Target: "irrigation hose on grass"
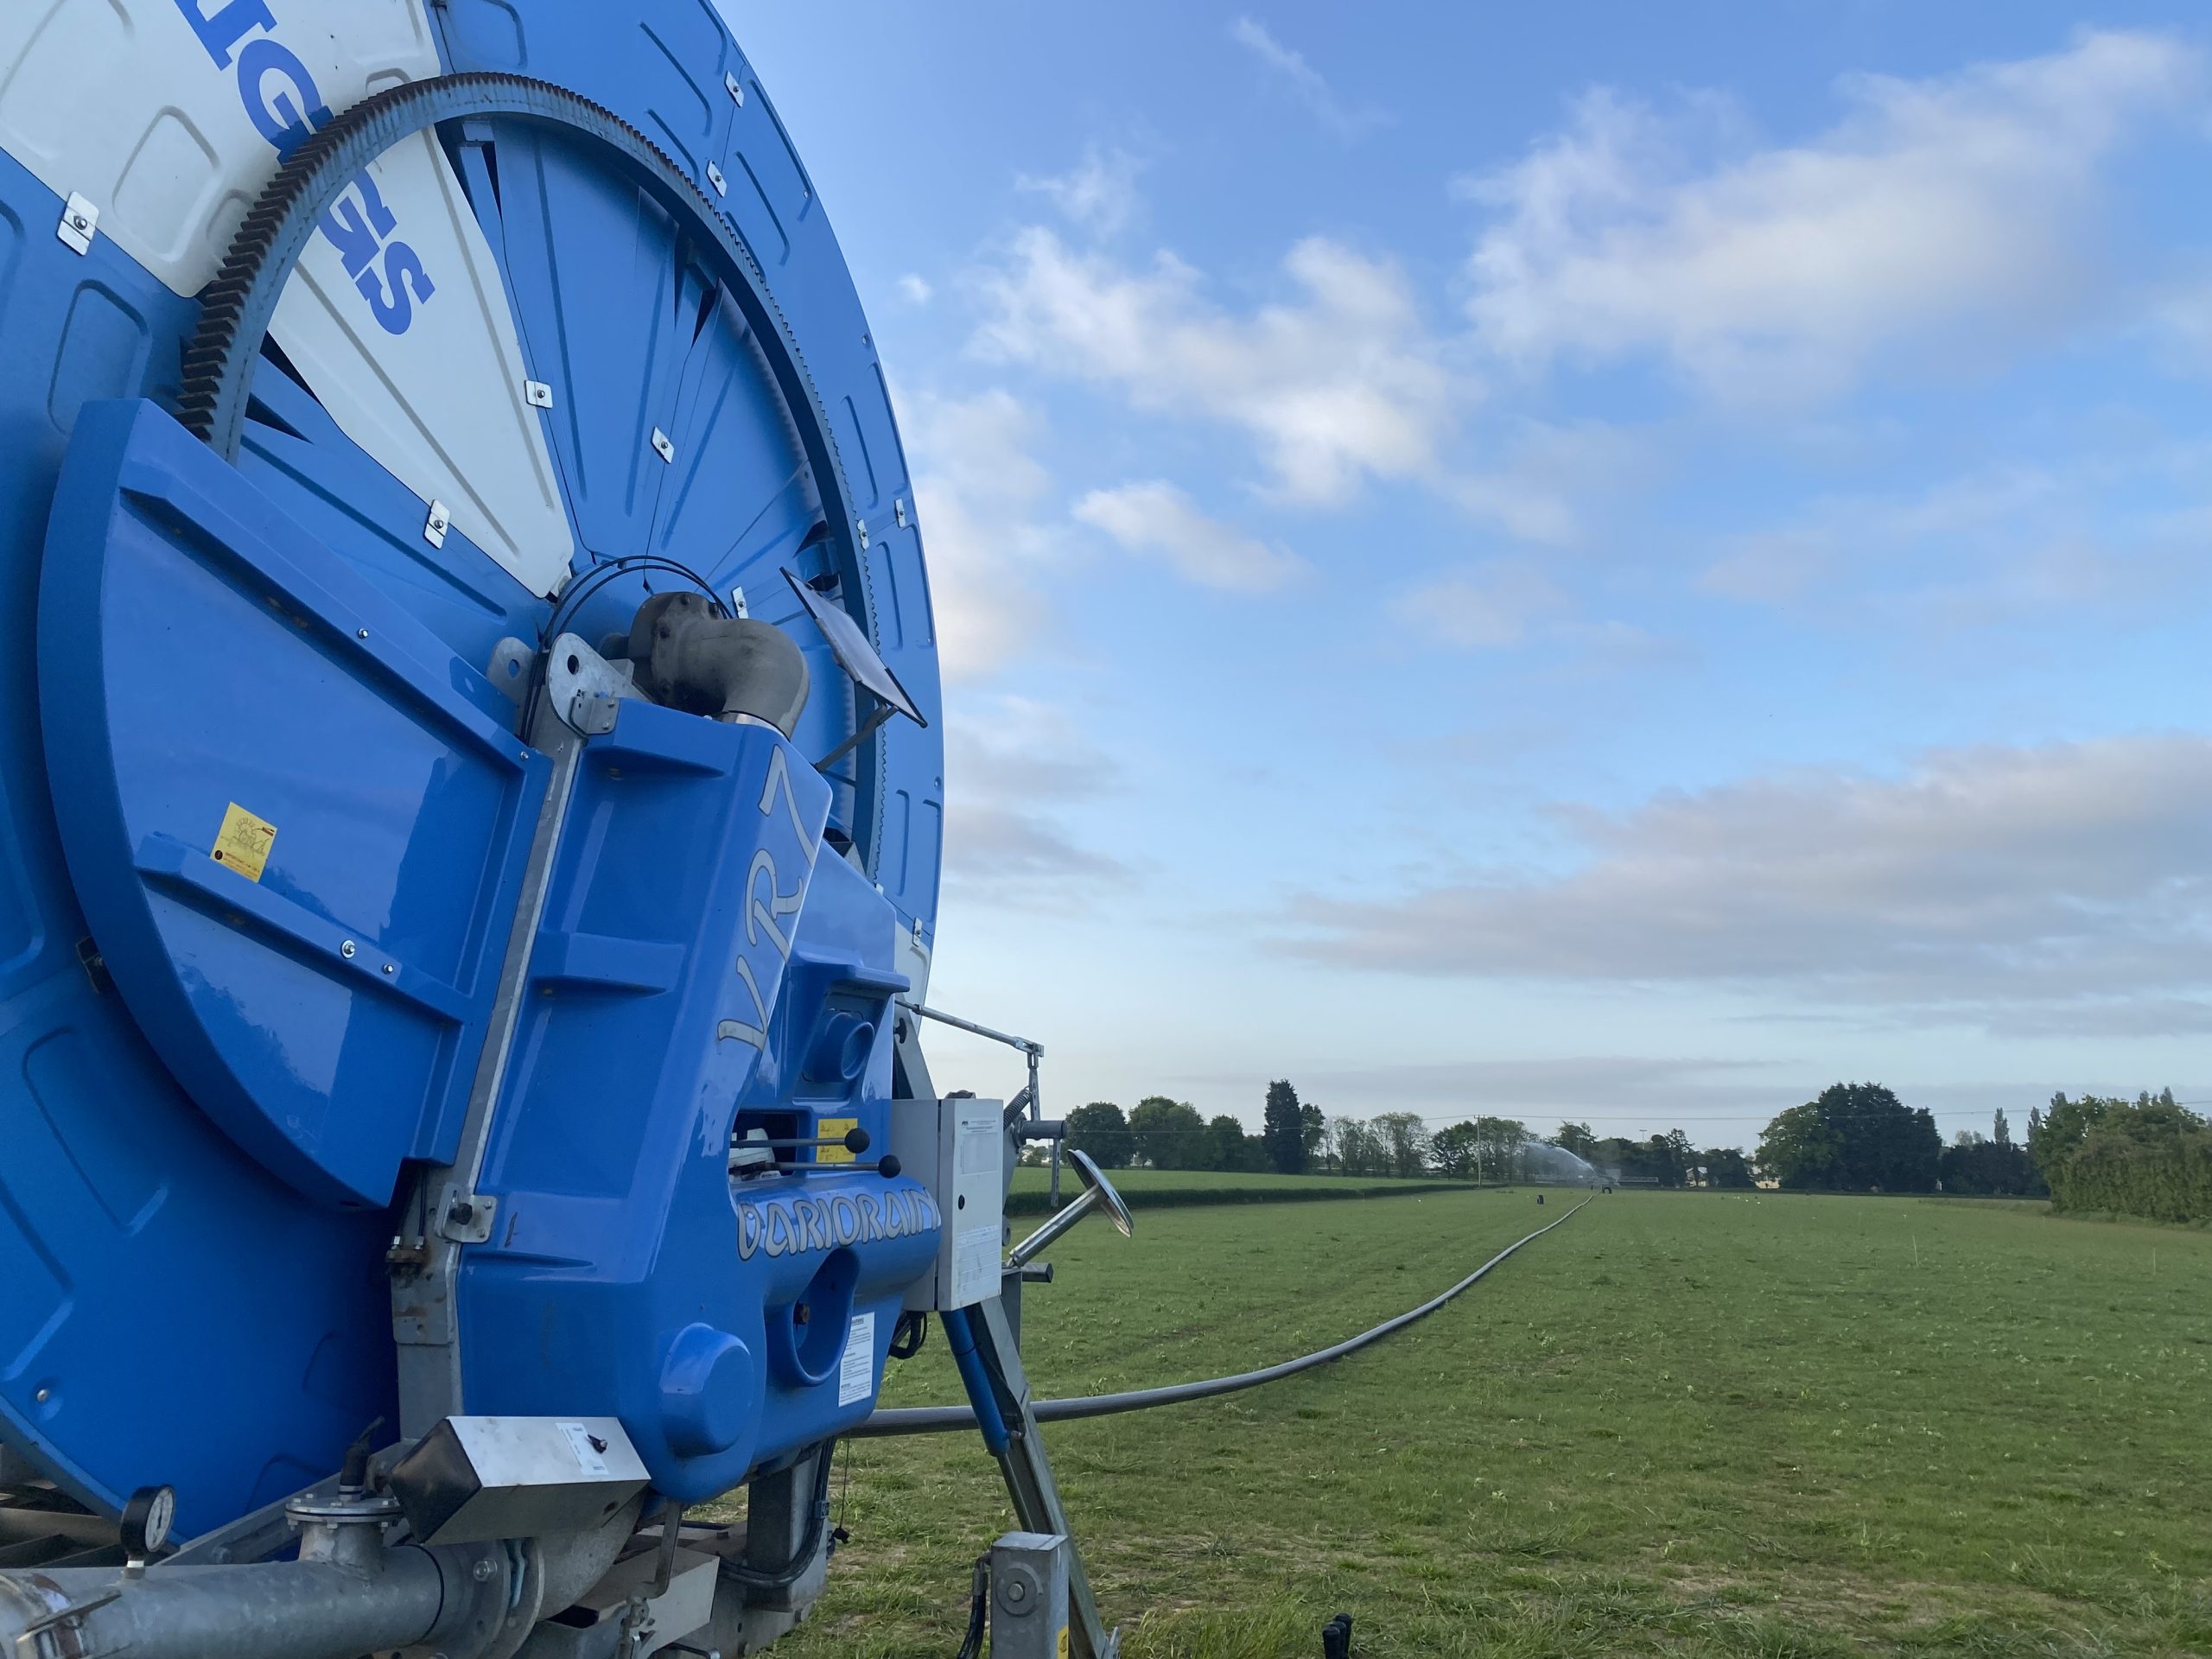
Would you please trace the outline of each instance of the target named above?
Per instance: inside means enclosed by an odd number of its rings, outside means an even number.
[[[1555,1220],[1512,1243],[1454,1285],[1423,1304],[1338,1344],[1264,1369],[1208,1379],[1150,1389],[1033,1402],[1033,1414],[1040,1423],[1107,1415],[1185,1402],[1243,1390],[1295,1375],[1357,1352],[1440,1309],[1475,1285],[1503,1262],[1537,1238],[1571,1219],[1592,1200],[1587,1198]],[[969,1430],[978,1426],[973,1408],[967,1407],[929,1407],[879,1410],[849,1434],[859,1437],[886,1437]]]

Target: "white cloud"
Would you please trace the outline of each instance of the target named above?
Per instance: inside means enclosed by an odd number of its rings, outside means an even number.
[[[1723,398],[1758,401],[1812,397],[1847,388],[1878,353],[1903,347],[1963,352],[2063,316],[2093,282],[2098,168],[2144,124],[2184,104],[2198,78],[2198,54],[2163,36],[2084,34],[2066,51],[1924,81],[1855,75],[1839,84],[1850,111],[1839,124],[1804,144],[1757,149],[1740,142],[1740,125],[1707,99],[1669,118],[1599,89],[1581,99],[1567,130],[1539,144],[1525,160],[1465,185],[1466,193],[1497,213],[1472,255],[1471,315],[1488,349],[1529,365],[1656,356]]]
[[[926,305],[933,296],[933,289],[926,279],[916,273],[906,273],[897,280],[897,289],[901,296],[910,303],[917,306]]]
[[[1131,872],[1120,861],[1083,845],[1062,822],[1061,809],[1109,792],[1119,785],[1118,768],[1059,706],[1013,694],[986,698],[947,722],[947,787],[958,809],[947,814],[945,864],[947,887],[970,899],[1001,907],[1068,909],[1099,887],[1126,883]]]
[[[1392,614],[1408,628],[1454,648],[1469,651],[1509,648],[1520,643],[1534,622],[1566,613],[1571,607],[1567,596],[1532,565],[1518,561],[1495,561],[1442,575],[1402,594],[1391,603]]]
[[[1641,486],[1654,467],[1653,446],[1644,435],[1597,422],[1555,424],[1525,419],[1499,427],[1484,447],[1496,459],[1481,469],[1455,474],[1443,486],[1446,495],[1475,518],[1492,523],[1516,541],[1561,546],[1585,539],[1592,507],[1608,507]]]
[[[1816,603],[1826,619],[1919,628],[1984,628],[2094,606],[2169,606],[2193,597],[2205,583],[2204,550],[2212,508],[2203,483],[2212,449],[2202,438],[2146,442],[2139,432],[2125,433],[2118,444],[2086,429],[2060,461],[1995,463],[1916,490],[1830,495],[1809,501],[1789,518],[1727,538],[1699,580],[1704,591],[1727,599],[1775,605]]]
[[[1463,390],[1442,365],[1407,283],[1395,268],[1322,238],[1294,246],[1283,267],[1300,297],[1235,316],[1207,300],[1198,272],[1166,251],[1144,270],[1071,249],[1049,230],[1033,226],[1016,236],[1007,264],[985,274],[982,291],[991,313],[975,340],[979,353],[1112,385],[1144,410],[1209,416],[1249,432],[1273,474],[1274,492],[1299,502],[1343,502],[1366,477],[1431,475]]]
[[[1348,106],[1300,52],[1283,45],[1261,23],[1248,16],[1239,17],[1230,28],[1230,36],[1284,83],[1321,123],[1339,137],[1350,141],[1389,122],[1388,112],[1372,108]]]
[[[917,505],[926,543],[942,670],[949,681],[975,680],[998,670],[1029,645],[1047,619],[1036,580],[1056,562],[1058,538],[1037,517],[1051,491],[1051,477],[1029,451],[1043,429],[1039,416],[1012,394],[1000,388],[961,399],[925,394],[911,405],[902,399],[899,416],[915,467]]]
[[[1094,143],[1087,145],[1079,165],[1065,174],[1040,176],[1017,175],[1017,189],[1045,195],[1071,221],[1097,236],[1110,236],[1128,225],[1138,208],[1136,181],[1145,164],[1137,157],[1117,147],[1103,147]]]
[[[2203,1029],[2212,1017],[2212,879],[2203,868],[2203,825],[2212,819],[2212,739],[2179,735],[1934,752],[1900,778],[1812,768],[1693,792],[1665,792],[1626,812],[1563,809],[1576,857],[1564,870],[1491,871],[1379,902],[1306,894],[1294,906],[1306,955],[1351,965],[1453,976],[1720,984],[1937,1022],[1971,1019],[1996,1028],[2140,1029],[2147,1016],[2166,1030]]]
[[[1304,563],[1287,550],[1260,541],[1204,514],[1183,491],[1165,480],[1151,480],[1090,492],[1074,505],[1073,517],[1106,533],[1128,552],[1160,556],[1182,576],[1202,586],[1254,594],[1278,588],[1306,571]]]

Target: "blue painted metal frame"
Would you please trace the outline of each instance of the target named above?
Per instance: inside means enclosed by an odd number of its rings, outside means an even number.
[[[377,1159],[341,1158],[339,1178],[281,1124],[257,1157],[217,1124],[220,1087],[197,1102],[156,1055],[93,950],[53,809],[31,652],[0,660],[0,1431],[96,1506],[150,1480],[176,1484],[183,1531],[214,1525],[325,1474],[364,1422],[393,1412],[384,1215],[332,1206],[372,1186]],[[859,1076],[821,1076],[817,1058],[888,1007],[899,928],[934,938],[942,794],[941,706],[930,603],[909,476],[870,335],[827,219],[775,112],[707,0],[449,0],[432,10],[451,69],[510,69],[573,86],[643,128],[696,180],[719,166],[733,224],[754,251],[830,419],[857,524],[817,528],[818,495],[766,440],[784,416],[727,304],[673,313],[682,361],[645,389],[680,457],[615,543],[588,545],[579,568],[636,550],[676,557],[798,632],[823,689],[799,729],[798,757],[823,753],[852,727],[842,681],[792,605],[770,605],[785,564],[817,578],[854,613],[933,724],[882,730],[831,779],[827,813],[863,869],[824,851],[791,938],[791,954],[735,1109],[798,1131],[827,1116],[855,1116],[880,1138],[888,1116],[889,1054],[878,1024]],[[524,1320],[556,1315],[582,1367],[561,1410],[613,1409],[632,1420],[670,1490],[700,1495],[866,1413],[778,1363],[807,1286],[850,1249],[852,1313],[874,1313],[870,1396],[898,1301],[892,1285],[927,1256],[935,1218],[912,1185],[858,1172],[775,1178],[733,1199],[697,1100],[679,1149],[658,1141],[631,1166],[637,1212],[613,1217],[571,1195],[509,1180],[520,1215],[569,1230],[535,1259],[508,1240],[467,1269],[471,1402],[545,1398]],[[455,532],[437,550],[421,539],[421,503],[350,442],[296,384],[264,372],[238,467],[287,559],[325,552],[311,616],[375,615],[371,638],[408,639],[411,667],[459,663],[427,712],[418,680],[349,656],[342,641],[295,642],[340,680],[390,685],[413,720],[449,734],[512,715],[475,671],[503,634],[535,635],[547,611]],[[102,238],[81,258],[51,236],[59,200],[0,155],[0,614],[30,617],[62,449],[90,403],[173,395],[176,353],[196,314]],[[327,963],[328,935],[376,938],[368,918],[263,889],[227,888],[243,929],[200,908],[229,876],[194,863],[208,829],[120,842],[86,880],[214,938],[226,959],[255,949],[323,994],[410,1022],[456,1029],[479,1006],[481,982],[455,972],[391,994]],[[682,894],[675,872],[662,893],[636,895],[629,930],[574,927],[543,938],[532,969],[550,1004],[697,1005],[709,982],[743,1025],[730,966],[635,925]],[[681,1120],[682,1075],[612,1052],[571,1086],[598,1099],[597,1120],[559,1111],[514,1134],[544,1144],[573,1131],[583,1159],[613,1152],[590,1139],[628,1108],[664,1129]],[[594,419],[562,461],[576,513],[575,472],[632,443],[639,403],[555,372],[565,315],[510,280],[533,365]],[[605,209],[588,168],[556,168],[538,202],[499,200],[466,133],[448,145],[512,280],[517,227]],[[182,524],[159,487],[72,509],[127,518],[130,538]],[[613,582],[573,622],[588,638],[626,626],[648,582]],[[550,1076],[525,1068],[507,1103],[525,1127]],[[673,234],[651,269],[703,300]],[[76,620],[83,650],[118,660],[87,615]],[[189,1011],[198,989],[164,962],[176,1001]],[[75,740],[77,716],[53,710],[57,750]],[[228,641],[195,641],[219,672]],[[278,822],[280,845],[315,816]]]
[[[262,491],[149,403],[131,399],[86,409],[60,477],[40,603],[41,705],[68,867],[110,969],[143,1032],[200,1105],[262,1165],[319,1200],[383,1211],[393,1201],[403,1160],[451,1156],[488,1018],[550,763],[484,711],[489,684],[472,697],[454,689],[480,677],[372,582],[272,506]],[[233,802],[276,826],[265,871],[251,878],[211,855]]]

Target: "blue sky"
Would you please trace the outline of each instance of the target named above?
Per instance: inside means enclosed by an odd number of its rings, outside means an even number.
[[[1164,1092],[1256,1122],[1266,1080],[1286,1075],[1332,1112],[1502,1113],[1750,1146],[1770,1116],[1840,1078],[1885,1080],[1952,1132],[2067,1090],[2212,1091],[2204,862],[2212,781],[2202,649],[2212,512],[2212,239],[2202,216],[2212,133],[2212,31],[2181,6],[1669,5],[728,3],[726,7],[837,224],[889,368],[914,468],[949,681],[948,868],[932,1001],[1046,1042],[1048,1107]],[[1017,1076],[995,1052],[938,1041],[939,1083],[1003,1092]]]

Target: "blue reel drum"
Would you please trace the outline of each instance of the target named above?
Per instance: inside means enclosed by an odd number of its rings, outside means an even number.
[[[885,1169],[898,995],[920,990],[934,937],[942,799],[938,671],[912,486],[865,318],[812,185],[745,59],[706,0],[129,0],[114,7],[33,0],[0,22],[0,605],[17,619],[0,756],[0,1437],[85,1502],[112,1513],[135,1487],[174,1485],[181,1535],[223,1523],[327,1475],[365,1424],[421,1417],[405,1349],[443,1340],[458,1370],[446,1405],[479,1414],[620,1417],[665,1496],[696,1502],[866,1417],[906,1287],[934,1259],[940,1217],[912,1179]],[[709,620],[750,613],[797,645],[808,690],[787,732],[601,684],[647,601],[674,594]],[[459,1268],[433,1306],[403,1293],[418,1257],[443,1239]],[[731,1175],[732,1135],[783,1143],[764,1173]],[[919,718],[883,718],[882,669]]]

